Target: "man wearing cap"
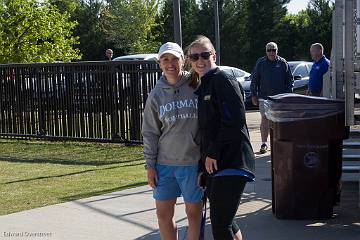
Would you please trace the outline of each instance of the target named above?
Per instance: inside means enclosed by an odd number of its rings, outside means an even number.
[[[268,139],[269,131],[268,121],[265,115],[264,101],[269,96],[285,93],[289,93],[292,92],[293,84],[293,77],[290,69],[288,64],[286,60],[278,55],[278,48],[277,44],[273,42],[266,43],[266,56],[258,59],[255,67],[251,75],[251,85],[252,103],[259,106],[259,110],[261,115],[261,121],[260,128],[262,144],[259,153],[263,154],[267,152],[268,148],[267,139]]]
[[[197,96],[194,92],[196,87],[191,81],[190,74],[183,71],[184,59],[183,49],[175,43],[169,42],[161,46],[158,55],[159,65],[163,74],[149,95],[146,102],[142,130],[144,149],[145,165],[149,186],[153,188],[153,195],[156,206],[161,239],[177,240],[177,228],[173,218],[177,198],[183,195],[189,225],[187,240],[198,240],[200,235],[201,215],[203,191],[197,184],[198,171],[198,162],[200,158],[198,119],[198,114],[197,110],[198,104]]]

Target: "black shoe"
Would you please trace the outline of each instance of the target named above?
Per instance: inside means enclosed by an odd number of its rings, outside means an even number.
[[[261,146],[259,153],[261,154],[265,154],[267,152],[268,148],[268,147],[264,142]]]

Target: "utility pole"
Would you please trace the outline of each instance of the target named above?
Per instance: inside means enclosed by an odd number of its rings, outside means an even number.
[[[216,52],[217,60],[216,61],[217,65],[220,65],[220,38],[219,21],[219,11],[218,0],[214,0],[213,3],[214,3],[214,7],[215,25],[215,36],[216,48]]]
[[[173,0],[173,7],[174,25],[174,36],[175,42],[181,46],[182,48],[182,38],[181,23],[181,19],[180,4],[180,0]]]

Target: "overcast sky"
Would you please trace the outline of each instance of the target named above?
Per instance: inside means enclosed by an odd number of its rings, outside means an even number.
[[[309,1],[310,0],[293,0],[287,5],[289,13],[295,14],[302,10],[306,9],[307,5]]]

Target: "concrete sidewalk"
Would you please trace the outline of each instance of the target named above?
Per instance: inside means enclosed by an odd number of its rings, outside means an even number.
[[[114,239],[125,240],[151,240],[160,239],[157,224],[152,192],[149,187],[145,186],[90,198],[22,212],[0,217],[0,239],[35,239],[64,240],[110,240]],[[335,208],[335,218],[324,221],[295,221],[279,220],[274,217],[271,210],[271,194],[270,155],[256,157],[256,174],[257,180],[255,184],[248,184],[245,190],[243,201],[237,215],[237,221],[243,232],[244,240],[260,240],[264,239],[275,240],[339,240],[360,240],[360,210],[357,206],[357,185],[353,182],[345,182],[341,206]],[[184,202],[179,198],[176,210],[176,219],[179,229],[180,239],[186,239],[186,228],[187,222],[184,211]],[[248,120],[254,149],[259,149],[258,113],[248,113]],[[207,239],[212,239],[209,220],[206,227]]]

